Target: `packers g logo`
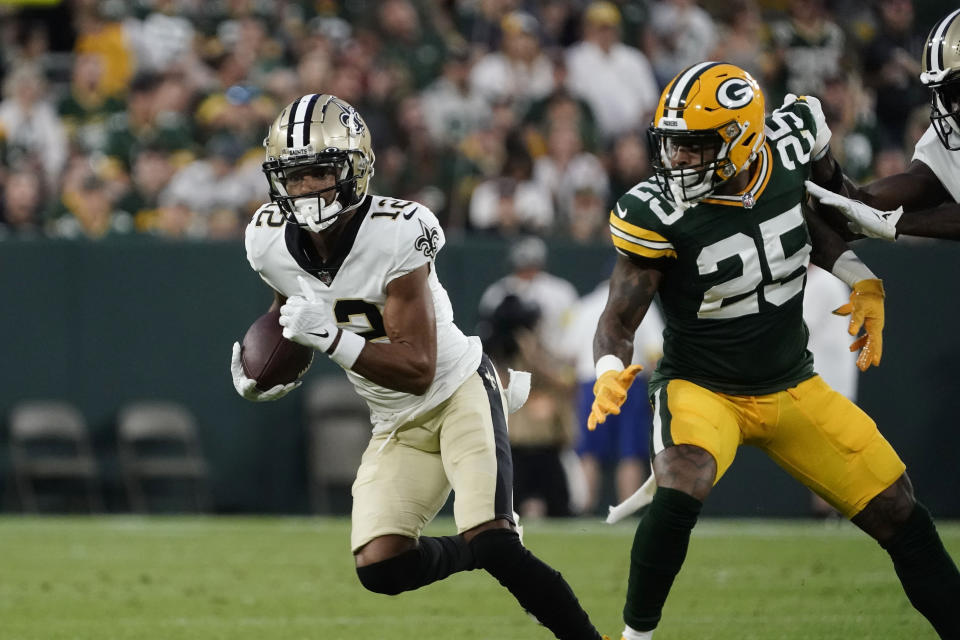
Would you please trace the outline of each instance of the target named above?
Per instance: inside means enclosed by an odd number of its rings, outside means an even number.
[[[729,78],[720,84],[717,90],[717,100],[722,107],[729,109],[738,109],[750,103],[753,98],[753,90],[750,84],[745,80],[741,78]]]

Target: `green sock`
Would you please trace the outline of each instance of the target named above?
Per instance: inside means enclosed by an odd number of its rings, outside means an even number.
[[[687,551],[690,535],[702,507],[702,503],[686,493],[674,489],[658,488],[650,507],[638,525],[632,548],[626,603],[624,609],[624,620],[629,627],[641,631],[653,630],[660,620],[662,608],[674,580],[681,567]]]

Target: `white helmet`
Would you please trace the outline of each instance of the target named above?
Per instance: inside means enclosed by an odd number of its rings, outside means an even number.
[[[938,22],[933,28],[928,36],[922,56],[922,71],[920,81],[931,90],[931,123],[943,145],[950,150],[960,150],[960,9],[956,9]]]

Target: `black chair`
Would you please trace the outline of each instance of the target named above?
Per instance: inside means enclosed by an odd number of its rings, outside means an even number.
[[[128,404],[119,412],[117,425],[119,461],[131,508],[140,513],[162,510],[206,512],[210,506],[209,470],[200,446],[195,419],[189,410],[179,403],[158,401],[140,401]],[[162,498],[169,506],[165,509],[158,508]]]
[[[82,496],[90,513],[103,511],[99,469],[93,453],[86,421],[78,409],[66,402],[55,400],[31,400],[14,405],[9,417],[11,465],[21,509],[31,512],[47,510],[47,504],[53,504],[53,496],[62,510],[70,510],[69,506]]]
[[[355,391],[352,384],[342,375],[330,375],[315,379],[305,384],[306,422],[308,434],[307,464],[310,502],[314,512],[330,513],[332,504],[331,499],[337,491],[348,496],[358,467],[371,435],[370,413],[367,404]]]

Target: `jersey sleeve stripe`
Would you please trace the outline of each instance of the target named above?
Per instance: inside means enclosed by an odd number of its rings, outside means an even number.
[[[612,236],[620,238],[628,242],[642,246],[652,250],[673,249],[673,245],[668,241],[653,241],[631,235],[623,232],[615,228],[611,228],[611,232]]]
[[[676,257],[676,252],[672,247],[668,248],[656,249],[632,242],[613,234],[612,240],[615,247],[625,253],[646,258],[657,258]]]
[[[656,242],[668,242],[665,237],[655,232],[627,222],[622,219],[612,211],[609,218],[611,229],[616,229],[621,231],[625,234],[638,239],[644,239]]]

